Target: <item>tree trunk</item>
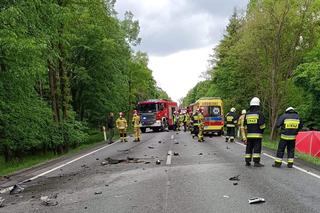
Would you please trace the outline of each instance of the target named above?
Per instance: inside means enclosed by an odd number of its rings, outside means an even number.
[[[53,119],[55,122],[59,122],[60,121],[59,108],[58,98],[57,89],[57,79],[56,72],[54,66],[50,63],[52,62],[48,61],[49,79],[50,94],[51,104],[53,115]]]

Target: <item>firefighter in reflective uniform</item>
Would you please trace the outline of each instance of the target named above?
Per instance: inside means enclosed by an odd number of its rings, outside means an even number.
[[[138,114],[137,110],[134,110],[133,118],[132,119],[132,123],[134,130],[134,134],[135,138],[134,142],[139,142],[141,137],[141,129],[140,131],[141,123],[141,119],[139,115]]]
[[[238,120],[239,134],[239,138],[243,141],[247,140],[246,139],[245,129],[244,126],[244,122],[246,111],[244,108],[241,113],[241,115]]]
[[[121,142],[127,142],[127,130],[128,124],[127,126],[127,121],[124,117],[124,113],[122,112],[120,112],[120,116],[116,121],[116,126],[119,131],[119,135],[120,135]]]
[[[179,114],[179,131],[181,127],[184,126],[185,116],[181,111]]]
[[[178,129],[178,112],[176,111],[174,111],[173,116],[174,130],[175,131],[179,130]]]
[[[236,110],[233,106],[233,108],[231,108],[230,112],[228,112],[225,118],[226,122],[227,131],[226,142],[234,142],[235,135],[236,131],[237,117],[235,113]]]
[[[191,118],[189,112],[187,111],[185,115],[184,130],[185,132],[190,130],[190,126]]]
[[[282,116],[280,116],[277,122],[277,127],[282,129],[281,130],[281,134],[276,157],[275,162],[272,166],[275,167],[281,167],[282,161],[283,155],[284,157],[285,148],[287,148],[288,163],[287,167],[292,169],[294,160],[295,142],[296,136],[301,128],[302,128],[302,123],[297,112],[292,107],[288,107]]]
[[[204,130],[204,119],[203,112],[200,108],[198,116],[199,129],[198,138],[198,142],[204,142],[204,138],[203,134]]]
[[[194,114],[193,114],[191,119],[192,121],[192,129],[191,133],[193,138],[197,136],[198,136],[199,132],[199,117],[200,111],[198,108]]]
[[[263,115],[260,110],[260,102],[259,98],[255,97],[251,100],[250,105],[250,109],[245,116],[244,122],[244,126],[247,131],[246,140],[244,141],[246,145],[246,151],[245,158],[246,166],[250,166],[252,158],[253,158],[254,166],[257,167],[263,167],[264,165],[260,163],[261,155],[261,146],[263,135],[263,134],[265,127],[265,120]]]

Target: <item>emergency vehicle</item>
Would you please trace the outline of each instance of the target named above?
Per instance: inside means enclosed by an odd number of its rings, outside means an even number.
[[[156,100],[151,100],[143,101],[138,103],[138,110],[141,117],[141,130],[144,134],[145,133],[147,128],[149,128],[153,130],[154,131],[163,131],[168,128],[169,130],[173,129],[174,124],[173,120],[173,116],[174,112],[179,109],[178,108],[177,104],[178,103],[163,99],[154,99]]]
[[[224,124],[223,109],[223,102],[221,98],[219,97],[203,97],[198,100],[194,103],[189,106],[189,109],[193,109],[192,110],[194,114],[196,110],[201,108],[203,112],[204,120],[204,134],[213,134],[222,135],[223,133]]]

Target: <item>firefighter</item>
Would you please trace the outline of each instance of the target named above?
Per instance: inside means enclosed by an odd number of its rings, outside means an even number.
[[[121,142],[127,142],[127,130],[128,124],[127,126],[127,121],[124,117],[124,113],[122,112],[119,113],[120,117],[116,120],[116,126],[119,131]]]
[[[178,127],[178,114],[177,116],[178,112],[176,111],[174,111],[173,116],[174,130],[175,131],[177,131]]]
[[[198,117],[199,129],[198,138],[198,142],[204,142],[204,134],[203,136],[204,128],[204,120],[203,111],[201,108],[199,111]]]
[[[250,109],[245,116],[244,125],[245,129],[247,130],[247,134],[245,142],[246,146],[246,151],[245,158],[246,166],[250,166],[253,157],[254,167],[263,167],[264,165],[260,163],[261,155],[261,146],[263,135],[263,134],[265,127],[265,119],[263,115],[260,110],[260,99],[256,97],[253,97],[250,103]]]
[[[192,116],[192,129],[191,133],[193,138],[197,136],[198,136],[199,132],[199,117],[200,111],[198,108],[195,113]]]
[[[241,115],[238,120],[239,134],[239,138],[240,136],[241,141],[245,141],[246,139],[244,124],[244,122],[246,111],[244,108],[241,113]]]
[[[188,132],[190,128],[190,124],[191,118],[189,112],[187,111],[185,115],[184,129],[185,133],[187,130]]]
[[[277,128],[281,128],[281,134],[275,161],[275,163],[271,166],[276,167],[281,167],[282,161],[283,155],[284,157],[285,148],[287,148],[287,152],[288,162],[287,167],[292,169],[294,160],[295,142],[296,136],[298,132],[302,127],[302,123],[297,112],[292,107],[288,107],[282,116],[280,116],[277,122]]]
[[[141,124],[141,120],[139,115],[138,114],[137,110],[134,110],[132,121],[132,123],[134,130],[134,135],[135,137],[134,142],[140,142],[141,134],[141,129],[140,131]]]
[[[235,114],[236,109],[234,108],[235,107],[231,108],[230,112],[228,112],[225,118],[226,122],[227,131],[226,142],[234,142],[236,130],[237,119],[236,112]]]
[[[182,112],[180,112],[179,119],[179,124],[181,128],[183,125],[184,129],[184,133],[186,131],[185,122],[185,114]]]

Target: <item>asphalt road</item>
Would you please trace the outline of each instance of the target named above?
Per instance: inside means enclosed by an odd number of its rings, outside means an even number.
[[[66,159],[20,175],[15,179],[20,180],[38,177],[24,184],[25,190],[17,195],[1,194],[5,201],[5,207],[0,208],[0,212],[58,212],[99,212],[122,213],[135,212],[139,213],[162,212],[168,213],[223,212],[291,212],[320,212],[320,178],[295,169],[289,169],[284,166],[280,169],[272,168],[273,160],[266,156],[262,156],[262,162],[267,166],[263,168],[245,167],[243,157],[244,149],[242,145],[235,143],[227,145],[222,137],[206,138],[206,142],[198,143],[187,133],[165,132],[161,133],[144,133],[140,143],[133,143],[131,137],[128,143],[116,143],[84,156],[76,156],[72,159]],[[102,166],[101,162],[108,158],[117,159],[137,158],[139,161],[130,161]],[[55,206],[44,206],[40,200],[40,196],[50,196],[59,203]],[[266,199],[265,203],[250,205],[247,200],[252,197],[261,197]],[[229,178],[240,174],[237,186]],[[161,161],[160,165],[155,164],[157,160]],[[180,154],[175,157],[174,152]],[[310,171],[312,168],[303,168]],[[313,172],[319,176],[318,171]]]

